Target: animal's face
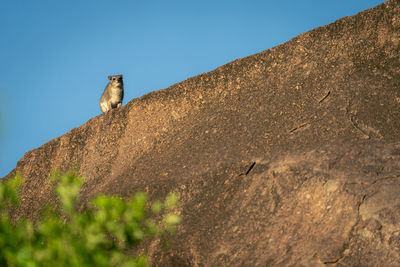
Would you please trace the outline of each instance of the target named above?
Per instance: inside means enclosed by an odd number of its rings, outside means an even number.
[[[115,75],[113,76],[108,76],[108,80],[109,79],[111,84],[116,84],[114,85],[121,84],[122,86],[123,82],[123,75]]]

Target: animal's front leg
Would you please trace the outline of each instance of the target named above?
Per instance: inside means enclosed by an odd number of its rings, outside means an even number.
[[[108,102],[107,105],[107,111],[110,111],[112,109],[112,105],[111,102]]]

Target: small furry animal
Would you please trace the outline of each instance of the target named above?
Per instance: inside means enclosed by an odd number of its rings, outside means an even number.
[[[114,108],[116,108],[121,107],[124,94],[123,81],[123,75],[116,75],[112,76],[107,76],[110,81],[107,85],[101,97],[100,102],[101,111],[106,112]]]

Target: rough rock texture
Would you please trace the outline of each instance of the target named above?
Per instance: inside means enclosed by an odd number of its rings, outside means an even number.
[[[137,190],[147,191],[153,198],[162,198],[170,191],[180,192],[182,205],[179,210],[184,220],[170,250],[160,250],[157,239],[146,249],[155,265],[164,266],[321,266],[327,264],[342,266],[398,266],[400,262],[400,37],[400,0],[391,0],[374,8],[303,34],[282,45],[230,63],[172,86],[131,101],[125,106],[94,118],[83,125],[25,154],[11,174],[21,171],[25,179],[22,189],[22,207],[15,215],[34,217],[39,208],[52,200],[47,177],[52,169],[64,171],[74,168],[86,177],[87,183],[82,192],[83,202],[100,192],[115,193],[126,196]]]

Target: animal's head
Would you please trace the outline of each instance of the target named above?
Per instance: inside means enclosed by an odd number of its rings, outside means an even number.
[[[123,85],[123,75],[113,75],[111,76],[112,75],[108,76],[108,80],[109,79],[111,84],[116,85],[121,85],[119,86]]]

